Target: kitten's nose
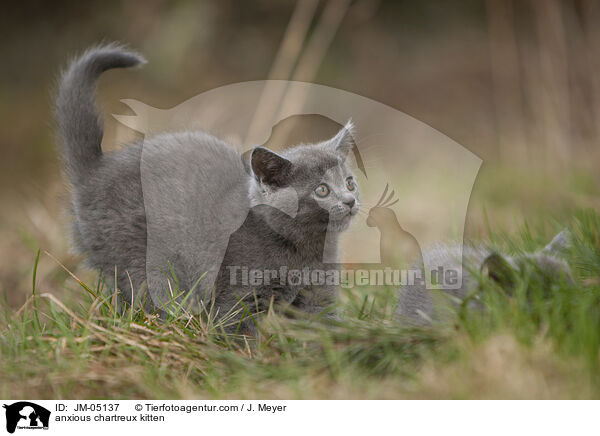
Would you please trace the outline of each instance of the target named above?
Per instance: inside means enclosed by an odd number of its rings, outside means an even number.
[[[350,209],[354,206],[356,202],[355,198],[350,198],[343,200],[343,203],[349,207]]]

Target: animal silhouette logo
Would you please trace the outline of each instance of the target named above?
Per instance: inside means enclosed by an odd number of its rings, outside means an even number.
[[[21,401],[8,405],[4,405],[6,417],[6,429],[8,433],[14,433],[16,429],[48,429],[51,412],[45,408],[32,402]]]
[[[393,189],[388,195],[389,184],[386,184],[385,188],[378,202],[369,211],[366,223],[368,227],[376,227],[380,233],[380,239],[379,243],[380,251],[380,262],[383,266],[395,268],[407,268],[416,263],[422,262],[422,256],[419,244],[414,236],[402,228],[394,211],[391,207],[399,202],[399,198],[395,198],[395,192]]]
[[[164,151],[163,146],[150,140],[166,132],[200,130],[227,141],[237,152],[247,155],[256,144],[265,144],[276,151],[287,144],[293,144],[294,128],[284,128],[284,121],[297,116],[317,116],[322,120],[297,130],[311,134],[320,129],[321,121],[328,119],[341,126],[351,119],[356,130],[352,132],[356,147],[350,158],[359,170],[355,175],[363,197],[367,199],[388,182],[402,198],[393,210],[393,200],[387,191],[380,204],[370,208],[367,226],[363,220],[354,220],[340,240],[338,261],[347,267],[384,264],[403,265],[411,258],[418,259],[420,251],[440,241],[457,240],[461,247],[471,191],[482,160],[456,142],[431,127],[389,106],[343,90],[304,82],[268,80],[232,84],[201,93],[171,108],[159,109],[133,99],[121,99],[136,115],[113,115],[121,124],[144,135],[140,167],[147,221],[147,273],[149,289],[162,290],[156,295],[151,294],[153,301],[169,300],[164,271],[159,271],[153,266],[166,264],[166,259],[191,259],[190,265],[183,265],[182,270],[202,271],[198,281],[193,273],[189,283],[198,283],[198,291],[210,293],[232,234],[244,221],[247,211],[240,208],[223,215],[224,205],[243,204],[246,189],[228,189],[224,183],[215,190],[206,191],[202,174],[191,165],[187,172],[180,167],[165,164],[158,175],[151,163]],[[178,224],[170,234],[165,234],[165,211],[180,210]],[[272,107],[261,104],[267,88],[276,88],[282,100]],[[181,159],[191,163],[205,158],[202,149],[189,149]],[[425,272],[447,267],[439,263],[438,259],[423,259]],[[294,217],[294,193],[290,192],[289,207],[282,211]],[[426,275],[427,288],[441,288]],[[194,247],[192,252],[179,254],[184,246]],[[197,222],[202,224],[204,232],[195,232]],[[322,258],[325,263],[331,262],[327,250]],[[208,258],[198,258],[197,253],[212,253]],[[458,282],[444,285],[454,289],[460,286]],[[322,135],[301,139],[310,142]],[[169,185],[187,188],[168,190]],[[184,196],[193,192],[193,199]]]

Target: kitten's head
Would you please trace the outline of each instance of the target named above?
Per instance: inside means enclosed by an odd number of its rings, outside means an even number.
[[[530,282],[538,282],[548,289],[551,283],[563,279],[569,282],[573,281],[571,270],[568,264],[562,257],[569,244],[569,235],[568,230],[563,230],[544,248],[532,253],[509,257],[493,252],[486,257],[481,266],[482,272],[503,287],[508,290],[514,287],[519,278],[527,274]]]
[[[353,174],[347,164],[348,153],[356,146],[352,135],[353,125],[349,121],[333,138],[316,144],[303,144],[286,150],[279,154],[262,147],[254,148],[249,159],[252,176],[249,188],[251,207],[261,206],[260,209],[270,226],[279,232],[302,232],[308,234],[322,233],[328,230],[340,231],[345,230],[359,210],[359,189]]]

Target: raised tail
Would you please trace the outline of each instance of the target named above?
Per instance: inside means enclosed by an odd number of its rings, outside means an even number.
[[[125,49],[121,46],[114,44],[99,46],[89,49],[82,55],[71,62],[60,78],[58,93],[55,104],[55,113],[62,150],[67,173],[72,183],[80,183],[99,162],[102,155],[101,144],[103,133],[103,124],[95,103],[95,92],[97,80],[103,72],[110,69],[132,67],[146,62],[140,54]]]

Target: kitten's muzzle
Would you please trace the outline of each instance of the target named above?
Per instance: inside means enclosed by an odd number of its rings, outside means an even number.
[[[343,203],[351,209],[352,209],[356,202],[355,198],[348,198],[343,201]]]

